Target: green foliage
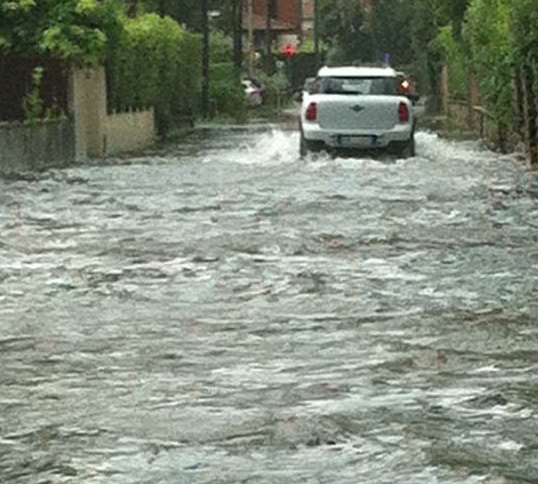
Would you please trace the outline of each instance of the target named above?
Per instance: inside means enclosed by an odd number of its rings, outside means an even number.
[[[441,28],[435,42],[436,46],[443,55],[444,61],[448,68],[449,74],[449,87],[452,98],[463,100],[467,99],[469,92],[468,86],[470,77],[467,63],[467,59],[464,47],[461,41],[455,38],[453,25],[449,25]]]
[[[437,8],[436,0],[415,0],[413,6],[413,13],[410,26],[411,34],[411,43],[414,59],[414,70],[419,81],[419,85],[423,94],[429,95],[435,100],[440,88],[440,75],[442,67],[442,55],[435,41],[438,34],[438,26],[436,14]]]
[[[435,12],[441,25],[449,25],[452,27],[454,36],[458,41],[461,40],[461,31],[467,10],[472,0],[437,0],[436,10]]]
[[[296,57],[289,59],[282,58],[281,60],[285,67],[285,71],[291,88],[294,91],[301,89],[304,84],[305,79],[308,77],[315,77],[316,73],[316,60],[314,54],[304,53],[300,52]]]
[[[201,15],[200,0],[144,0],[140,1],[142,14],[143,12],[150,13],[152,12],[157,13],[163,16],[168,16],[177,21],[180,25],[184,25],[189,29],[200,31],[201,25]],[[214,8],[219,8],[216,4]]]
[[[73,64],[80,65],[96,65],[103,60],[109,33],[113,37],[113,30],[119,28],[119,15],[117,5],[113,2],[101,2],[97,0],[0,0],[0,50],[24,54],[51,54],[64,59]]]
[[[231,116],[237,121],[244,121],[246,112],[246,103],[244,93],[241,85],[237,85],[235,75],[234,65],[232,62],[210,64],[210,103],[212,108],[213,114],[220,115]]]
[[[352,2],[348,0],[320,0],[320,16],[321,20],[320,31],[320,36],[330,47],[327,64],[347,64],[355,62],[370,62],[374,60],[374,48],[373,39],[368,30],[367,20],[358,2]]]
[[[390,54],[392,63],[397,66],[402,65],[407,65],[413,61],[412,39],[411,36],[412,32],[409,26],[411,23],[413,15],[413,10],[408,1],[403,2],[399,0],[379,0],[375,3],[374,10],[369,25],[369,30],[373,38],[373,42],[375,54],[375,59],[380,60],[384,58],[385,53]]]
[[[288,79],[283,72],[278,72],[272,75],[262,74],[261,79],[264,89],[264,103],[270,107],[279,110],[285,102],[287,102],[290,96],[290,88]]]
[[[512,101],[512,82],[514,58],[514,51],[511,39],[511,22],[512,0],[473,0],[469,8],[467,20],[464,30],[464,36],[470,46],[472,66],[477,78],[482,96],[488,108],[496,119],[498,126],[509,126],[513,120]]]
[[[157,123],[160,132],[164,133],[180,118],[192,118],[196,109],[199,96],[201,39],[196,35],[189,33],[170,18],[162,18],[154,14],[146,14],[134,19],[126,20],[125,29],[115,55],[110,58],[107,64],[109,87],[109,102],[111,107],[120,110],[132,107],[139,108],[155,106]]]
[[[44,72],[43,68],[39,67],[34,69],[32,77],[33,80],[32,89],[23,100],[23,108],[25,116],[25,121],[30,125],[34,125],[42,118],[44,103],[40,93],[41,86]]]
[[[519,66],[526,65],[532,69],[535,74],[535,78],[538,83],[538,3],[534,0],[519,0],[513,1],[512,10],[512,37],[514,49],[514,58],[515,64]]]
[[[210,38],[210,63],[222,63],[233,62],[233,41],[232,37],[219,30],[211,31]]]

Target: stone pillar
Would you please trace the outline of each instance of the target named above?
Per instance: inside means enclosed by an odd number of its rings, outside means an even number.
[[[77,162],[87,158],[102,157],[105,153],[106,138],[105,134],[107,113],[107,100],[105,72],[103,68],[72,70],[70,78],[70,111],[75,123],[76,155]]]

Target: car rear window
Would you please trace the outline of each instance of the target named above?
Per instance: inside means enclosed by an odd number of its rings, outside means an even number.
[[[338,77],[325,77],[320,79],[320,92],[326,94],[372,95],[397,95],[397,83],[395,78],[391,77],[354,77],[350,78]]]

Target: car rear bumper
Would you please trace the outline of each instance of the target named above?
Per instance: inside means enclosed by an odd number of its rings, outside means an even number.
[[[407,141],[411,138],[414,131],[412,123],[400,124],[395,125],[392,129],[386,130],[329,130],[321,128],[318,124],[312,123],[310,124],[304,123],[302,127],[302,132],[305,139],[309,141],[322,142],[329,148],[345,149],[350,148],[355,149],[359,148],[370,149],[385,149],[395,142],[403,142]]]

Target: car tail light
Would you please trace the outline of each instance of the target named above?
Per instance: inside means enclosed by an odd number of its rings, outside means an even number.
[[[307,121],[313,122],[317,121],[318,111],[318,107],[317,103],[313,102],[311,102],[307,108],[305,117]]]
[[[405,123],[409,122],[410,118],[410,113],[409,108],[406,103],[402,102],[399,105],[398,111],[399,121],[401,123]]]

